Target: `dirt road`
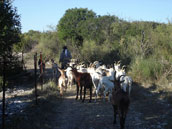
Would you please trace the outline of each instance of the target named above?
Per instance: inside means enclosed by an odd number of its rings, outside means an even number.
[[[89,97],[87,94],[87,99],[84,104],[79,100],[75,101],[75,88],[71,89],[73,90],[68,90],[66,94],[63,99],[62,103],[60,105],[57,109],[58,114],[54,124],[54,129],[119,129],[119,119],[117,119],[117,124],[113,126],[113,110],[111,104],[107,102],[103,102],[101,98],[95,103],[94,101],[91,103],[88,102]],[[171,112],[170,109],[170,105],[165,105],[164,107],[165,102],[164,101],[156,100],[156,95],[154,95],[145,90],[143,90],[139,87],[137,87],[141,90],[136,89],[139,92],[134,94],[139,96],[137,96],[131,97],[131,103],[130,107],[126,121],[126,129],[162,129],[166,128],[167,122],[167,118],[170,117]],[[136,88],[136,86],[133,87]]]
[[[57,91],[53,91],[53,94],[46,90],[46,96],[41,93],[39,99],[39,103],[36,107],[32,102],[22,109],[19,109],[23,111],[13,115],[14,117],[10,119],[8,125],[8,129],[64,129],[120,129],[118,116],[117,118],[117,124],[113,126],[113,110],[111,104],[102,100],[100,97],[96,103],[94,101],[94,95],[92,103],[88,103],[89,95],[87,94],[85,102],[83,103],[79,100],[75,100],[76,90],[75,84],[72,89],[68,89],[63,98],[59,98],[59,94]],[[172,120],[172,105],[165,100],[161,97],[162,93],[156,92],[156,86],[150,86],[146,88],[138,84],[133,84],[131,95],[131,102],[125,125],[126,129],[171,129],[172,125],[170,121]],[[51,72],[49,71],[46,72],[49,73]],[[47,73],[47,79],[48,75]]]

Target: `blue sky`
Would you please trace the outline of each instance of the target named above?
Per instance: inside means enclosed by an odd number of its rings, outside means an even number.
[[[159,22],[168,23],[168,20],[172,21],[172,0],[14,0],[13,5],[15,7],[17,7],[18,13],[21,16],[22,32],[28,32],[28,30],[32,30],[45,31],[51,29],[47,26],[55,26],[59,23],[58,22],[63,16],[64,15],[66,10],[70,8],[76,8],[74,7],[80,8],[80,7],[84,8],[88,8],[88,9],[93,11],[98,15],[114,15],[119,17],[120,18],[130,21],[140,20],[147,21],[152,21]]]

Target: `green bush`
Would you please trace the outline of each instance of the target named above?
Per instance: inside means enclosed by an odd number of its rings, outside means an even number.
[[[151,82],[158,79],[163,73],[163,65],[159,63],[156,59],[152,58],[145,59],[137,58],[135,62],[131,65],[132,70],[131,72],[134,78],[137,80],[139,79],[139,81],[151,81]]]

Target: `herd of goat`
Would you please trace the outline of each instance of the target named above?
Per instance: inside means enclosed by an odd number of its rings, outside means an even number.
[[[80,101],[81,99],[83,103],[84,102],[86,93],[86,89],[90,89],[90,98],[89,102],[93,101],[92,100],[92,89],[94,86],[95,92],[95,101],[96,103],[97,97],[100,93],[100,91],[103,91],[103,99],[105,102],[105,98],[108,93],[108,101],[111,102],[114,110],[114,125],[116,122],[116,117],[117,113],[118,113],[120,120],[120,125],[121,129],[123,129],[125,124],[125,120],[129,106],[130,102],[130,94],[132,87],[132,79],[131,77],[126,75],[126,72],[124,66],[122,68],[119,60],[119,62],[115,62],[113,67],[109,68],[108,68],[104,65],[100,65],[100,61],[95,61],[95,62],[91,64],[87,67],[83,64],[81,64],[77,65],[73,63],[69,63],[69,66],[65,69],[61,69],[56,65],[58,64],[53,63],[52,67],[53,71],[53,73],[56,73],[57,68],[60,73],[60,76],[58,80],[58,85],[60,89],[60,94],[63,95],[67,88],[67,87],[71,88],[75,80],[77,92],[76,99],[77,101],[78,97],[79,90],[80,88]],[[82,88],[84,88],[84,96],[82,99]]]

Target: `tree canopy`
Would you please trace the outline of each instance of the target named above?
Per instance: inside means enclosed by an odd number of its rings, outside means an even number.
[[[3,0],[5,1],[0,1],[0,59],[1,65],[0,67],[2,67],[2,62],[3,62],[7,63],[5,64],[8,70],[11,69],[15,69],[15,68],[17,65],[17,60],[13,54],[13,45],[18,43],[20,41],[21,27],[20,21],[20,17],[17,13],[17,9],[13,7],[12,8],[12,4],[10,0]],[[0,71],[1,76],[2,75],[2,71]]]
[[[77,9],[78,8],[72,8],[74,9],[70,9],[66,10],[65,14],[64,15],[60,20],[58,25],[57,26],[58,36],[60,40],[66,41],[68,40],[73,41],[79,45],[79,46],[82,45],[83,41],[83,37],[81,33],[82,24],[81,24],[82,22],[92,18],[95,18],[96,16],[96,14],[92,11],[85,8],[81,8]]]
[[[13,44],[17,43],[20,39],[20,34],[21,28],[20,21],[20,17],[17,13],[17,12],[16,8],[13,8],[11,2],[12,1],[6,0],[3,2],[4,1],[0,1],[0,32],[0,45],[1,43],[0,50],[0,54],[1,58],[3,56],[11,55]]]
[[[59,58],[59,55],[62,49],[63,45],[67,45],[72,54],[73,57],[85,62],[92,62],[96,60],[99,60],[106,64],[112,64],[116,61],[121,60],[121,63],[127,65],[130,72],[135,79],[143,80],[153,80],[166,76],[165,78],[172,79],[172,72],[166,72],[171,70],[172,50],[172,39],[171,41],[172,33],[172,24],[170,23],[167,24],[154,22],[142,21],[134,21],[130,22],[119,18],[114,15],[106,15],[102,16],[96,15],[96,13],[86,8],[73,8],[66,10],[64,15],[60,20],[56,27],[57,31],[47,32],[41,32],[39,33],[31,31],[27,33],[23,34],[26,42],[30,45],[36,41],[36,47],[43,52],[46,58]]]

